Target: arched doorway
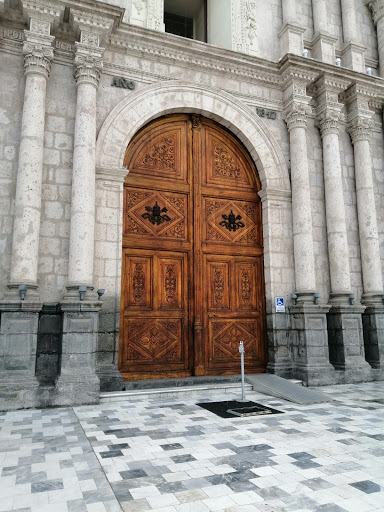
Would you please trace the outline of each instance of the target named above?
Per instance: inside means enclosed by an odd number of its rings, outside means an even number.
[[[261,203],[257,193],[261,187],[254,164],[242,144],[229,132],[213,121],[196,115],[177,114],[164,117],[150,123],[133,138],[126,152],[124,164],[129,170],[124,186],[123,244],[119,369],[126,379],[231,374],[239,372],[239,341],[244,340],[246,367],[249,372],[265,372],[266,359],[265,296],[264,290]]]

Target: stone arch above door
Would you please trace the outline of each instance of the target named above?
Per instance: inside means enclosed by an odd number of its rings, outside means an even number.
[[[280,147],[275,138],[260,118],[246,105],[228,93],[214,88],[197,84],[191,84],[179,81],[168,81],[149,85],[136,92],[132,93],[114,108],[104,122],[98,137],[96,151],[96,165],[98,169],[121,170],[125,151],[130,141],[140,128],[152,120],[163,115],[179,112],[200,114],[216,121],[226,127],[240,139],[248,150],[257,167],[263,190],[270,190],[284,192],[290,194],[290,184],[288,170]]]

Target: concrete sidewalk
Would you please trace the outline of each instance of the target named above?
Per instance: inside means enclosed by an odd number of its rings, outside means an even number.
[[[240,395],[213,395],[209,397],[187,397],[108,403],[95,406],[0,413],[0,497],[0,511],[47,512],[115,512],[119,511],[196,512],[214,511],[221,512],[269,512],[296,511],[351,512],[384,511],[384,382],[320,388],[333,396],[334,402],[318,405],[302,406],[250,392],[247,398],[285,412],[277,415],[228,419],[223,419],[197,406],[195,402],[229,400]]]

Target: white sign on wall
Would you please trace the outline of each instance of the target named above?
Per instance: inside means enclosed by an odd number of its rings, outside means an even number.
[[[285,307],[284,298],[282,297],[276,297],[276,312],[285,312]]]

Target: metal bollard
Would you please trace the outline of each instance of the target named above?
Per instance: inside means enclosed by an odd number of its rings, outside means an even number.
[[[240,341],[239,350],[241,357],[241,370],[242,390],[242,396],[241,401],[246,401],[245,398],[245,388],[244,369],[244,346],[243,341]]]

